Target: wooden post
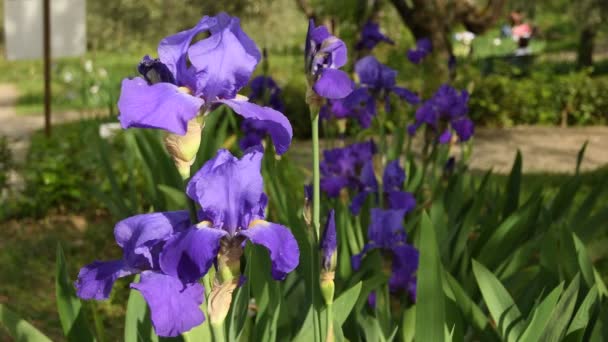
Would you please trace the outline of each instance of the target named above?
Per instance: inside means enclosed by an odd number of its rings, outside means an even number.
[[[44,108],[45,130],[46,136],[50,138],[51,132],[51,34],[50,11],[50,0],[43,0],[43,49],[44,71]]]

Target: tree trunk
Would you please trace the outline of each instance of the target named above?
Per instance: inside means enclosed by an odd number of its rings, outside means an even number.
[[[593,65],[593,58],[594,42],[597,32],[594,28],[586,27],[581,31],[579,39],[578,54],[577,59],[579,67],[588,67]]]
[[[453,55],[450,37],[452,27],[461,23],[466,29],[476,34],[480,34],[493,25],[500,16],[507,0],[488,0],[484,8],[477,7],[474,2],[467,0],[454,0],[450,1],[440,0],[390,0],[405,24],[410,30],[416,39],[425,38],[431,39],[433,46],[433,54],[425,64],[425,84],[422,95],[428,95],[428,92],[438,85],[449,81],[451,76],[448,67],[448,62]]]

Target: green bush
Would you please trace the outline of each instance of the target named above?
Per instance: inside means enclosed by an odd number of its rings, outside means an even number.
[[[608,98],[602,94],[608,94],[608,78],[602,77],[592,77],[590,69],[563,75],[553,73],[548,70],[537,70],[531,69],[528,75],[523,75],[521,69],[511,67],[510,72],[500,71],[483,77],[478,70],[468,67],[462,70],[457,81],[458,85],[467,88],[471,92],[470,111],[471,116],[478,125],[505,126],[528,124],[558,125],[564,123],[568,125],[600,125],[608,123]]]

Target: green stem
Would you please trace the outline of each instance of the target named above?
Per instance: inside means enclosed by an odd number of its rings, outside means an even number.
[[[313,170],[313,212],[312,223],[314,231],[311,241],[311,266],[313,269],[311,283],[313,314],[313,324],[315,340],[320,342],[321,338],[321,326],[320,318],[316,309],[316,305],[317,301],[316,294],[318,290],[318,278],[313,276],[319,272],[314,272],[319,266],[315,257],[318,248],[317,243],[320,236],[320,167],[319,128],[319,112],[318,107],[310,106],[310,110],[312,126]]]
[[[224,325],[222,321],[221,323],[212,323],[210,324],[214,341],[217,342],[224,342],[226,341]]]
[[[327,323],[327,329],[326,342],[333,342],[335,341],[335,337],[333,323],[333,303],[328,303],[327,306],[327,314],[326,316],[327,320],[326,325]]]
[[[319,238],[320,234],[320,170],[319,132],[319,116],[317,111],[313,112],[311,107],[312,123],[312,136],[313,158],[313,217],[312,221],[315,233],[314,239],[315,241]]]
[[[195,202],[187,195],[185,191],[184,190],[184,194],[186,198],[186,202],[188,203],[188,207],[190,216],[191,223],[194,224],[198,223],[197,213],[196,206]],[[185,190],[190,179],[191,178],[186,178],[183,180],[184,188]]]

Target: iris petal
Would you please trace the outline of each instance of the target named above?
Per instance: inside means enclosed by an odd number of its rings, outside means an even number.
[[[203,286],[197,283],[184,284],[179,279],[166,275],[149,271],[141,273],[141,279],[139,283],[131,284],[131,287],[141,292],[143,296],[150,308],[151,318],[155,331],[157,335],[171,337],[187,331],[203,323],[205,318],[199,306],[204,302],[204,290]]]
[[[187,211],[177,211],[173,212],[166,212],[146,214],[142,214],[130,217],[117,223],[115,227],[114,234],[118,245],[123,248],[124,258],[127,264],[133,268],[151,268],[158,267],[155,260],[153,248],[156,243],[167,239],[175,232],[186,229],[190,224],[189,215]]]
[[[315,83],[313,87],[314,91],[321,96],[330,99],[340,99],[349,95],[354,90],[354,83],[344,71],[333,69],[324,69],[319,78]]]
[[[193,44],[188,50],[188,56],[197,73],[197,89],[207,100],[212,100],[217,97],[224,98],[234,98],[239,90],[246,85],[255,67],[261,58],[260,52],[255,44],[241,29],[239,19],[223,13],[219,13],[215,18],[218,24],[209,27],[210,36]]]
[[[123,128],[133,127],[163,129],[176,134],[182,135],[186,134],[188,121],[197,116],[199,110],[204,103],[202,99],[195,97],[183,92],[175,85],[168,83],[158,83],[150,86],[141,76],[133,79],[124,79],[122,83],[121,92],[118,102],[118,108],[120,112],[119,119]]]
[[[220,245],[220,239],[228,234],[224,231],[217,228],[191,228],[181,233],[177,234],[167,241],[160,256],[160,265],[163,272],[171,276],[177,277],[187,282],[195,282],[207,273],[218,253]]]
[[[93,299],[100,300],[107,299],[109,296],[114,283],[118,278],[133,274],[126,267],[126,265],[123,260],[114,260],[116,261],[102,262],[97,261],[82,268],[79,273],[77,280],[74,284],[76,288],[78,296],[83,299]]]
[[[298,245],[290,230],[284,226],[275,223],[263,221],[262,220],[245,230],[240,231],[240,234],[248,238],[252,243],[261,245],[269,250],[272,266],[272,275],[274,279],[281,280],[285,278],[286,274],[294,270],[297,266],[299,262],[299,258],[300,254]]]
[[[250,102],[233,99],[234,100],[222,100],[218,101],[227,105],[244,118],[261,121],[261,125],[267,130],[271,137],[277,153],[282,154],[288,150],[291,143],[293,133],[291,124],[287,118],[281,113],[269,107],[262,107]]]

